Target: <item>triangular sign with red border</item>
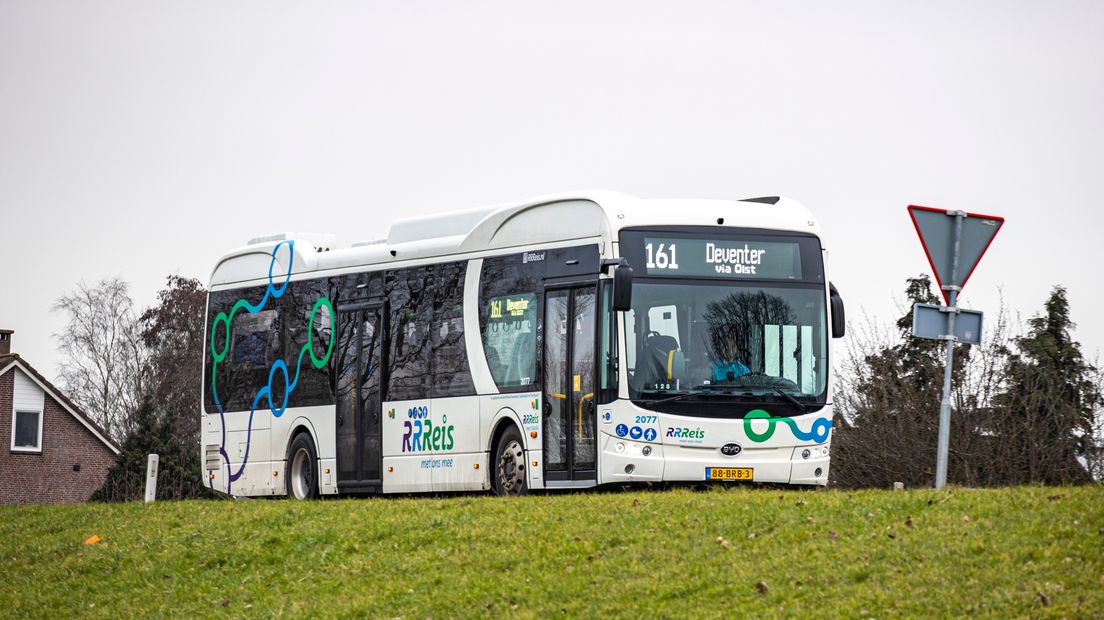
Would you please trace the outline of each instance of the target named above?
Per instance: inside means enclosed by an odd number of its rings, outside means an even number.
[[[962,289],[1004,222],[1004,217],[970,213],[963,219],[959,250],[959,261],[957,270],[953,270],[954,232],[956,218],[949,215],[947,210],[911,205],[908,210],[946,303],[950,304],[949,293],[943,286],[957,286]]]

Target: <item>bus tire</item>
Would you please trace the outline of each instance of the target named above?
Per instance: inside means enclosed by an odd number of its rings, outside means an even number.
[[[522,436],[517,427],[511,424],[501,435],[496,445],[494,453],[492,485],[496,494],[500,496],[515,496],[528,494],[526,458]]]
[[[289,497],[300,500],[316,499],[319,495],[317,471],[317,457],[315,448],[309,434],[305,432],[301,432],[294,437],[288,449],[286,484],[286,492]]]

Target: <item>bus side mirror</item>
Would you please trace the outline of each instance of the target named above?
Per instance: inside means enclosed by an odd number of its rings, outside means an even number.
[[[633,270],[623,258],[620,264],[613,270],[613,311],[627,311],[631,309],[632,297],[632,290]]]
[[[845,336],[846,327],[844,303],[838,291],[834,285],[830,283],[830,299],[832,315],[832,338],[841,338]]]

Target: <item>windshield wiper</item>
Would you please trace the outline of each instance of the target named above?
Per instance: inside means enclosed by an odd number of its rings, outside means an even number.
[[[775,392],[802,410],[802,412],[807,411],[807,405],[798,400],[793,396],[786,392],[781,388],[777,386],[770,386]]]
[[[765,384],[748,384],[740,386],[725,386],[731,389],[748,388],[765,388],[770,389],[785,399],[790,403],[798,407],[803,412],[808,411],[808,405],[800,401],[777,385]],[[750,396],[750,392],[745,394]]]

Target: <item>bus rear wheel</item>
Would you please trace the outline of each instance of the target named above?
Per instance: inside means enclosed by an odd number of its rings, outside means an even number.
[[[524,495],[528,493],[526,474],[527,470],[525,453],[521,434],[517,427],[511,425],[500,437],[495,450],[495,468],[492,482],[495,493],[501,496],[513,496]]]
[[[317,457],[313,443],[307,433],[300,433],[294,438],[289,447],[288,452],[286,484],[286,490],[289,497],[301,500],[313,499],[318,497],[318,482],[316,474]]]

